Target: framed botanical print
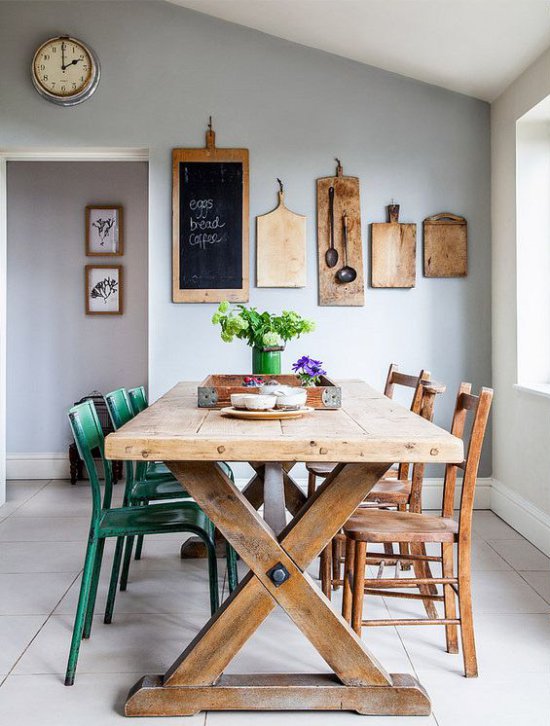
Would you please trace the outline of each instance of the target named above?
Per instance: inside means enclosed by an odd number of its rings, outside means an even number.
[[[123,311],[123,269],[121,265],[85,265],[85,310],[87,315],[121,315]]]
[[[86,206],[86,256],[121,256],[123,252],[123,207],[114,206]]]

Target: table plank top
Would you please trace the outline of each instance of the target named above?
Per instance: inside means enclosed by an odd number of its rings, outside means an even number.
[[[402,462],[461,463],[464,457],[462,441],[388,398],[362,380],[339,381],[342,388],[342,408],[334,410],[318,410],[299,419],[254,421],[234,419],[222,415],[218,409],[197,408],[197,382],[181,382],[119,430],[106,438],[106,456],[111,459],[165,461],[221,460],[230,461],[361,462],[398,463]]]

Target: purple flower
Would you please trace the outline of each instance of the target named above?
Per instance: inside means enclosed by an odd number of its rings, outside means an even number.
[[[293,371],[299,374],[305,375],[312,378],[315,378],[322,375],[326,375],[326,371],[322,367],[322,361],[313,359],[308,356],[303,356],[291,366]]]

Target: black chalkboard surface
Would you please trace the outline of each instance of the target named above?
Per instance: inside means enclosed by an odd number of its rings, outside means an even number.
[[[179,286],[181,290],[214,289],[241,289],[243,282],[242,234],[243,230],[243,164],[239,162],[204,162],[187,161],[179,163],[179,253],[180,257],[179,274]]]
[[[172,300],[177,303],[213,303],[225,300],[232,302],[247,302],[249,294],[249,151],[241,148],[219,148],[215,146],[215,134],[209,122],[205,148],[177,148],[172,151],[173,209],[173,285]]]

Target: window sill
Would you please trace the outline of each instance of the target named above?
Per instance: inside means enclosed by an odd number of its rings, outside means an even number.
[[[526,393],[547,398],[550,398],[550,383],[530,383],[528,384],[514,384],[514,389]]]

